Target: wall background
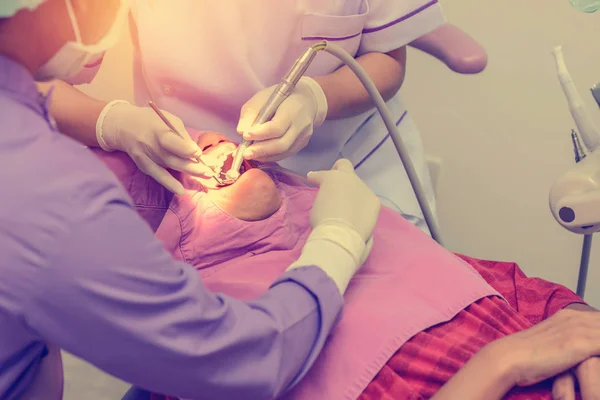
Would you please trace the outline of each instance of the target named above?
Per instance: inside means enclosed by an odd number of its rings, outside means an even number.
[[[528,274],[543,277],[575,289],[576,285],[582,238],[563,229],[554,220],[548,208],[548,192],[555,178],[574,164],[570,133],[574,125],[556,75],[551,51],[555,45],[562,44],[567,65],[596,123],[600,125],[600,112],[588,89],[600,79],[600,47],[594,38],[600,37],[600,14],[587,15],[572,9],[567,0],[533,1],[450,0],[444,3],[448,19],[474,36],[488,51],[489,62],[486,71],[476,76],[462,76],[452,73],[443,65],[415,51],[409,54],[408,77],[403,88],[407,102],[421,130],[428,153],[443,158],[438,189],[440,223],[446,244],[452,250],[483,258],[516,261]],[[600,307],[600,244],[596,243],[592,251],[586,298],[593,306]]]

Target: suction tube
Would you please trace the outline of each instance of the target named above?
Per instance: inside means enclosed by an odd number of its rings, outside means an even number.
[[[381,95],[376,87],[362,67],[353,57],[342,48],[330,42],[325,42],[325,51],[335,56],[345,63],[354,73],[359,79],[373,100],[388,130],[408,176],[416,196],[429,230],[433,239],[442,245],[441,235],[439,227],[428,202],[422,185],[415,170],[407,150],[401,138],[401,135],[390,112]]]
[[[553,54],[556,64],[558,78],[568,103],[570,111],[584,143],[590,152],[594,151],[600,144],[600,135],[596,127],[587,112],[585,105],[580,96],[575,86],[565,63],[562,51],[562,46],[556,46],[553,51]]]

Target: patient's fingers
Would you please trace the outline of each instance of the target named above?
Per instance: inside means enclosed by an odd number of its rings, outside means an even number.
[[[552,400],[575,400],[575,380],[573,376],[570,372],[566,372],[556,377],[552,389]]]
[[[583,400],[592,399],[600,399],[600,358],[596,357],[593,357],[588,359],[575,368],[575,373],[580,389]]]
[[[170,191],[176,194],[180,195],[184,193],[184,189],[182,184],[173,177],[167,170],[153,162],[150,158],[146,157],[142,157],[135,160],[136,164],[140,170],[153,178],[160,184]]]

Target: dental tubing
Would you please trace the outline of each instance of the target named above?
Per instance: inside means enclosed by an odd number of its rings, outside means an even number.
[[[423,187],[418,177],[407,150],[402,140],[401,135],[389,110],[377,88],[359,63],[352,56],[339,46],[329,42],[325,42],[325,51],[335,56],[345,63],[355,74],[359,79],[367,91],[374,102],[389,132],[401,160],[406,171],[432,237],[435,240],[442,246],[441,236],[439,227],[427,200]]]
[[[359,63],[341,47],[331,42],[323,41],[312,46],[299,57],[279,84],[255,120],[254,124],[264,123],[271,119],[279,106],[292,91],[296,84],[306,71],[318,51],[324,50],[344,62],[354,73],[359,79],[371,97],[388,130],[408,176],[431,235],[433,239],[442,244],[440,229],[428,203],[423,187],[418,177],[407,150],[402,140],[401,135],[388,108],[377,88]],[[252,143],[248,141],[242,141],[234,157],[234,162],[231,169],[234,173],[227,178],[237,179],[239,169],[241,164],[244,150]]]

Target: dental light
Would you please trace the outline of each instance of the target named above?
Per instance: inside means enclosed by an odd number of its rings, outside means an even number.
[[[256,124],[267,122],[272,118],[278,107],[293,90],[296,84],[304,74],[319,51],[325,51],[343,61],[354,73],[359,79],[371,97],[388,130],[408,176],[430,232],[433,239],[442,245],[440,230],[436,220],[427,201],[425,193],[394,120],[381,95],[372,81],[359,63],[347,52],[339,46],[326,40],[308,48],[297,60],[276,88],[254,122]],[[239,177],[239,171],[244,151],[252,143],[244,140],[239,146],[234,158],[233,165],[228,174],[229,182],[234,181]]]
[[[556,180],[551,188],[549,198],[550,208],[554,217],[562,227],[572,232],[580,234],[588,234],[600,231],[600,152],[595,151],[600,144],[600,134],[587,112],[585,106],[576,89],[563,58],[562,49],[559,45],[553,53],[556,64],[559,80],[568,103],[572,116],[589,154]]]
[[[576,293],[581,297],[584,298],[592,241],[592,234],[600,230],[600,152],[596,151],[600,143],[600,134],[587,113],[586,108],[575,87],[564,61],[561,46],[557,46],[553,53],[556,64],[558,77],[569,106],[570,111],[585,145],[575,142],[576,155],[580,155],[578,147],[587,147],[589,155],[585,155],[574,166],[555,181],[550,191],[549,200],[550,208],[554,217],[562,227],[572,232],[584,235]],[[593,88],[591,93],[595,94]]]

